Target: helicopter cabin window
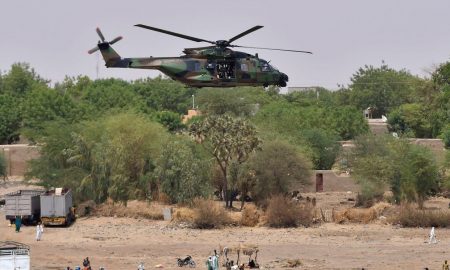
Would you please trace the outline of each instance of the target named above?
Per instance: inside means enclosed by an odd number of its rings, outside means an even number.
[[[248,67],[246,63],[241,63],[241,71],[248,72]]]
[[[194,67],[194,71],[200,71],[201,70],[201,66],[200,63],[196,62],[195,61]]]

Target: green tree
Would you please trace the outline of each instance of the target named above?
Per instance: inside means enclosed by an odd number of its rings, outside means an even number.
[[[49,82],[43,79],[36,73],[34,69],[29,66],[29,64],[23,63],[16,63],[12,65],[10,70],[4,75],[3,74],[2,82],[0,86],[0,93],[7,93],[14,96],[21,97],[25,96],[29,92],[36,86],[45,86]]]
[[[420,208],[429,195],[435,193],[438,189],[439,176],[436,161],[433,155],[428,149],[418,145],[414,145],[407,141],[395,139],[390,137],[370,136],[361,136],[355,142],[354,154],[352,162],[355,178],[362,186],[362,196],[368,200],[381,196],[386,188],[389,187],[393,193],[395,201],[398,203],[405,201],[409,202],[418,201]]]
[[[147,108],[157,111],[169,111],[176,112],[180,114],[185,114],[192,105],[192,95],[195,94],[195,89],[187,88],[182,84],[172,80],[163,78],[160,76],[153,79],[148,78],[146,79],[134,81],[132,84],[132,88],[135,93],[139,95],[142,100],[146,103]]]
[[[258,110],[260,106],[275,100],[278,95],[271,96],[263,90],[258,88],[254,88],[238,87],[240,88],[222,89],[202,89],[198,91],[196,99],[201,111],[207,114],[219,115],[226,114],[230,114],[234,116],[246,117],[254,115]]]
[[[320,87],[316,87],[313,89],[302,91],[295,91],[287,94],[283,97],[289,102],[303,107],[308,106],[315,106],[326,107],[330,108],[336,105],[335,93],[324,88]]]
[[[73,123],[82,120],[85,113],[82,108],[67,95],[63,95],[52,89],[44,86],[34,88],[30,93],[29,91],[22,103],[23,128],[24,126],[27,137],[31,139],[35,139],[41,135],[47,122],[56,120],[61,121],[66,121],[69,123]]]
[[[170,132],[174,132],[182,130],[186,126],[182,123],[181,118],[181,116],[177,113],[169,111],[159,111],[154,114],[155,116],[156,121],[158,122],[167,128]]]
[[[274,195],[287,193],[292,186],[296,188],[310,183],[311,169],[311,163],[296,149],[289,144],[281,141],[275,141],[264,143],[261,151],[254,155],[249,161],[249,167],[254,173],[256,181],[251,193],[256,201],[260,202]]]
[[[440,65],[432,75],[432,80],[434,84],[438,87],[443,88],[444,91],[449,89],[450,87],[450,62],[445,62]]]
[[[181,203],[192,202],[193,199],[197,197],[206,197],[210,191],[209,182],[209,174],[211,170],[211,164],[206,160],[202,160],[194,155],[192,149],[188,146],[186,141],[171,141],[163,146],[161,154],[156,163],[155,175],[160,183],[161,189],[170,199],[172,203]]]
[[[359,135],[367,133],[369,130],[368,124],[361,111],[352,106],[340,106],[330,110],[327,114],[328,116],[327,122],[329,126],[333,133],[338,134],[341,140],[349,140],[353,139]]]
[[[28,177],[36,177],[42,180],[42,186],[65,186],[73,189],[80,200],[93,199],[99,203],[110,197],[115,201],[126,202],[130,199],[140,199],[149,198],[151,193],[150,186],[153,174],[154,164],[160,153],[160,148],[166,137],[166,133],[163,127],[141,115],[130,113],[119,113],[94,120],[81,122],[77,124],[58,123],[49,123],[45,128],[45,137],[39,138],[42,144],[41,157],[33,162]]]
[[[384,64],[380,67],[366,66],[358,70],[351,79],[351,83],[349,87],[349,97],[350,105],[353,105],[361,111],[369,107],[371,107],[375,109],[374,117],[381,117],[381,115],[385,115],[395,108],[402,104],[410,102],[412,100],[411,93],[413,93],[416,85],[421,84],[421,79],[412,75],[407,71],[403,70],[397,71]]]
[[[0,95],[0,144],[8,144],[18,140],[19,138],[19,129],[21,124],[21,120],[19,107],[20,102],[18,98],[8,94]]]
[[[443,130],[442,134],[442,138],[445,146],[447,149],[450,149],[450,125],[447,125]]]
[[[328,134],[324,130],[320,129],[308,129],[301,132],[301,135],[305,142],[310,148],[309,155],[311,158],[315,169],[320,170],[329,170],[333,166],[340,151],[340,145],[338,141],[338,137],[334,135]]]
[[[147,107],[145,103],[140,96],[133,91],[132,85],[125,81],[117,79],[106,79],[102,80],[97,80],[92,83],[88,84],[81,97],[82,101],[89,105],[91,114],[95,117],[110,110],[121,111],[127,110],[142,113],[142,112],[147,113],[151,111],[151,109]]]
[[[224,198],[226,203],[226,207],[232,207],[232,201],[229,195],[228,174],[229,165],[233,162],[244,163],[248,158],[251,153],[258,149],[261,142],[257,135],[255,128],[244,120],[225,115],[219,116],[208,116],[201,122],[193,123],[190,127],[190,134],[207,149],[207,150],[215,159],[221,170],[224,182]]]
[[[428,116],[428,110],[422,104],[414,103],[411,104],[404,104],[400,106],[396,109],[392,111],[392,113],[388,115],[388,122],[390,126],[390,130],[394,131],[400,134],[408,134],[412,133],[415,138],[432,138],[432,129],[431,122]]]

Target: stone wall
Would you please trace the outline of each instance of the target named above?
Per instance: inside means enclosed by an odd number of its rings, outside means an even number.
[[[7,176],[23,176],[27,171],[27,161],[39,157],[39,148],[36,146],[32,146],[25,144],[16,144],[14,145],[0,145],[0,152],[6,157]]]
[[[323,176],[323,192],[345,192],[349,191],[356,192],[360,191],[359,185],[355,183],[354,179],[350,175],[344,174],[338,175],[332,170],[314,170],[311,179],[311,184],[307,186],[303,187],[293,187],[293,190],[298,190],[302,192],[316,192],[316,174],[321,173]]]

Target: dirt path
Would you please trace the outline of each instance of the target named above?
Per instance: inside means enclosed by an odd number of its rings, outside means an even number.
[[[180,269],[175,264],[175,257],[191,254],[198,263],[197,269],[205,269],[204,261],[211,252],[221,244],[255,243],[259,245],[261,251],[258,255],[259,261],[265,269],[281,269],[282,259],[300,259],[304,264],[301,269],[385,269],[422,269],[426,266],[432,269],[439,269],[444,259],[450,259],[450,229],[437,229],[437,235],[440,242],[435,245],[426,244],[428,229],[400,229],[387,225],[347,225],[325,224],[316,228],[280,229],[256,228],[228,228],[220,230],[198,230],[173,228],[163,221],[153,221],[122,218],[82,218],[69,228],[46,228],[42,242],[35,242],[34,237],[34,227],[24,227],[20,233],[15,233],[13,227],[8,227],[5,219],[0,222],[0,239],[18,241],[31,245],[32,263],[32,270],[49,269],[62,269],[66,266],[80,265],[84,257],[89,256],[95,269],[103,265],[107,270],[136,269],[138,262],[144,261],[147,269],[154,269],[155,265],[162,264],[165,269]]]

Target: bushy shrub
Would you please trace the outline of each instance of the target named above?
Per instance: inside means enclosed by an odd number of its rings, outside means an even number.
[[[310,184],[311,168],[310,162],[299,152],[297,148],[283,141],[273,141],[264,143],[261,151],[249,160],[249,167],[254,171],[255,183],[251,190],[252,197],[258,205],[263,205],[267,199],[278,194],[284,194],[289,191],[290,187],[295,186],[305,186]]]
[[[240,224],[243,226],[253,227],[256,226],[259,222],[260,214],[257,207],[253,204],[248,204],[243,208]]]
[[[200,229],[206,229],[219,228],[225,225],[230,223],[230,219],[225,209],[212,200],[194,199],[193,205],[194,210],[193,227]]]
[[[399,215],[395,218],[394,218],[393,222],[401,225],[405,227],[450,227],[450,211],[446,210],[424,210],[416,209],[408,205],[402,207]]]
[[[444,129],[442,133],[442,137],[444,144],[447,149],[450,149],[450,125],[447,125]]]
[[[163,206],[159,204],[153,203],[149,203],[142,201],[129,201],[126,205],[123,203],[115,203],[110,199],[103,203],[98,205],[93,209],[92,213],[94,216],[117,217],[140,218],[148,219],[153,220],[163,220],[163,214],[162,210]]]
[[[269,199],[267,208],[266,213],[267,225],[271,227],[296,227],[300,225],[304,226],[308,226],[312,224],[313,220],[313,208],[309,205],[305,205],[301,206],[296,204],[287,198],[281,195],[277,195]]]

